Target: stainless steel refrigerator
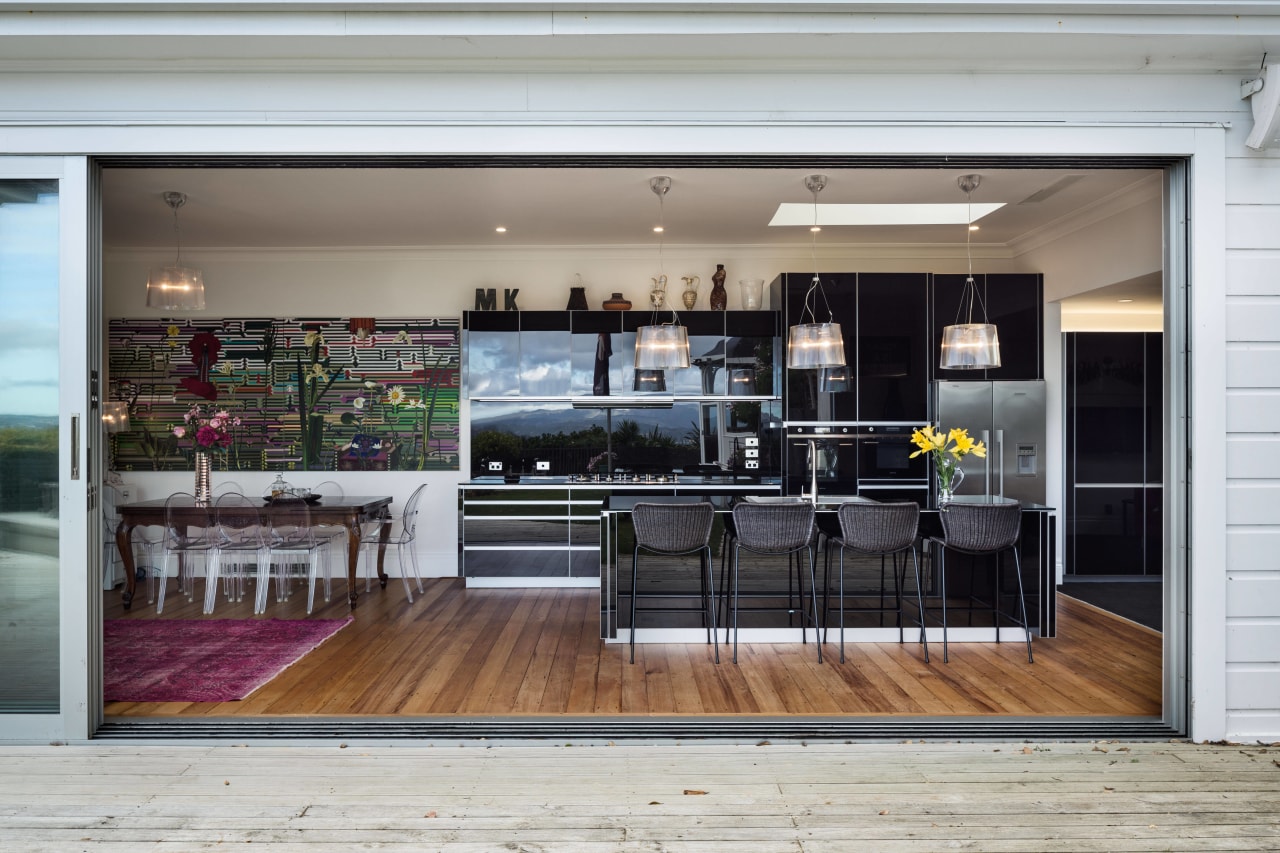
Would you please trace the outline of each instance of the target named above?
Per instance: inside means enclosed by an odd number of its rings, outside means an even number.
[[[956,492],[962,494],[1003,496],[1024,502],[1044,504],[1046,496],[1045,448],[1046,434],[1046,391],[1044,381],[979,380],[975,381],[937,381],[933,383],[933,422],[942,429],[965,428],[971,437],[982,440],[987,448],[986,459],[970,454],[962,460],[963,480]],[[936,482],[931,486],[936,495]]]

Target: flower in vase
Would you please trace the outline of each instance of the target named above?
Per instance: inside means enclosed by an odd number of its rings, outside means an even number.
[[[910,455],[911,459],[926,453],[932,458],[938,478],[939,489],[948,493],[952,488],[952,484],[961,459],[971,453],[980,458],[985,458],[986,450],[983,442],[975,440],[969,436],[966,429],[953,428],[948,431],[936,430],[930,424],[913,431],[911,439],[918,449]]]

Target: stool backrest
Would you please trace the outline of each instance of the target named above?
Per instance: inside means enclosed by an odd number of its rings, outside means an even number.
[[[636,503],[631,512],[636,544],[651,551],[675,553],[689,552],[704,547],[709,543],[714,517],[714,509],[710,503],[674,504]]]
[[[940,513],[946,543],[950,547],[961,550],[975,552],[992,552],[1011,547],[1017,542],[1021,524],[1021,505],[1015,502],[1008,503],[986,504],[951,503],[946,505]]]
[[[918,532],[919,505],[912,501],[887,503],[864,503],[858,502],[844,503],[839,507],[838,515],[841,531],[841,538],[847,547],[870,554],[896,552],[909,547],[914,541]]]
[[[742,546],[755,551],[784,553],[805,547],[813,538],[815,510],[810,503],[756,504],[745,502],[736,505],[732,512],[736,536]]]

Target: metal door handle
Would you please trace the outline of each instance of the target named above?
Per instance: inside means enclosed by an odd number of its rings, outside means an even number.
[[[995,455],[999,465],[998,478],[997,482],[998,486],[997,496],[1004,497],[1004,459],[1003,454],[1004,430],[996,430],[996,441],[997,449]]]
[[[984,495],[991,495],[991,468],[992,462],[990,451],[984,461]],[[981,433],[981,438],[983,445],[989,449],[992,447],[990,437],[990,432],[984,429]]]
[[[80,431],[79,427],[80,419],[80,414],[72,414],[70,421],[70,439],[71,455],[70,480],[80,480]]]

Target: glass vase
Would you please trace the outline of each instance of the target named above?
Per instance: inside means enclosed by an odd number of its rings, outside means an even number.
[[[211,463],[210,454],[203,452],[196,452],[194,458],[195,481],[193,494],[197,505],[208,505],[211,499]]]
[[[743,279],[738,282],[740,289],[742,310],[759,310],[762,305],[762,294],[764,279]]]

